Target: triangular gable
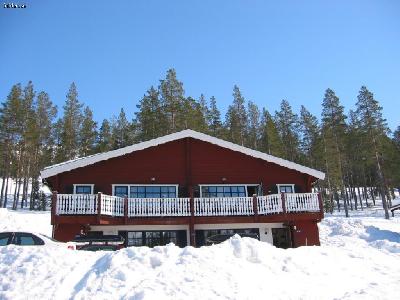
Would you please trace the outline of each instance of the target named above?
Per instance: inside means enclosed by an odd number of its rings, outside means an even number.
[[[252,157],[257,158],[291,169],[307,174],[319,179],[325,179],[325,174],[324,173],[314,169],[280,158],[258,151],[254,150],[220,139],[201,133],[188,129],[144,142],[118,149],[85,157],[75,159],[47,167],[41,171],[41,177],[46,178],[78,168],[87,166],[102,161],[114,158],[159,145],[185,138],[192,138],[206,142],[228,149],[239,152]]]

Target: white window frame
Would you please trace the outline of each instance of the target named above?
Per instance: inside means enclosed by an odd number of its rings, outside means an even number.
[[[245,188],[245,197],[249,197],[247,187],[250,186],[259,186],[262,184],[199,184],[200,190],[200,198],[202,198],[203,197],[202,192],[202,187],[205,186],[244,186]]]
[[[292,193],[295,193],[295,187],[294,189],[295,184],[276,184],[277,186],[278,191],[279,195],[281,193],[280,191],[280,187],[283,186],[291,186],[292,188]]]
[[[177,184],[112,184],[112,195],[115,196],[114,194],[115,192],[115,186],[127,186],[128,188],[128,196],[130,196],[130,187],[133,186],[174,186],[176,190],[176,195],[178,198],[178,194],[179,190],[178,189],[179,185]]]
[[[76,187],[79,186],[90,186],[91,188],[91,193],[89,194],[94,194],[94,185],[96,184],[73,184],[73,194],[77,194],[76,191]]]

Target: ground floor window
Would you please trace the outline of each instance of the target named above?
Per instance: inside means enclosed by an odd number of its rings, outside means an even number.
[[[179,247],[183,247],[187,246],[187,234],[186,230],[170,230],[166,231],[130,231],[120,232],[119,234],[125,237],[125,242],[127,247],[134,246],[146,246],[150,247],[166,245],[166,244],[173,243]]]
[[[154,185],[142,185],[144,186],[136,185],[113,185],[113,191],[114,195],[119,197],[142,198],[177,198],[177,186],[173,185],[164,185],[160,186]]]
[[[259,240],[259,236],[260,236],[258,228],[246,228],[242,229],[220,229],[198,230],[195,231],[196,242],[196,246],[198,247],[206,245],[217,244],[224,241],[228,239],[233,235],[237,234],[243,237],[250,237],[255,238]]]

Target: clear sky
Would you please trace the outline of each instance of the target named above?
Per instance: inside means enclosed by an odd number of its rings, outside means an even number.
[[[139,100],[151,85],[157,86],[168,68],[175,68],[179,79],[183,81],[186,94],[196,98],[203,92],[207,97],[215,96],[223,113],[231,102],[233,85],[237,83],[245,97],[272,112],[278,109],[281,99],[287,99],[297,113],[302,104],[319,117],[325,88],[332,88],[348,110],[353,107],[361,85],[366,85],[380,102],[392,130],[400,124],[400,1],[366,1],[252,1],[246,0],[150,1],[53,1],[37,0],[25,1],[13,0],[14,3],[27,4],[27,9],[6,9],[0,6],[0,100],[4,101],[13,84],[20,82],[24,85],[31,79],[37,90],[45,90],[60,108],[63,104],[71,81],[76,81],[80,100],[91,107],[97,121],[116,115],[123,106],[131,119]]]

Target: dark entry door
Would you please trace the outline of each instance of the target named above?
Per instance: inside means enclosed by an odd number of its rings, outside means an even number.
[[[290,232],[289,228],[285,227],[287,228],[272,228],[273,244],[275,246],[278,248],[282,248],[286,249],[291,247],[291,241]]]

